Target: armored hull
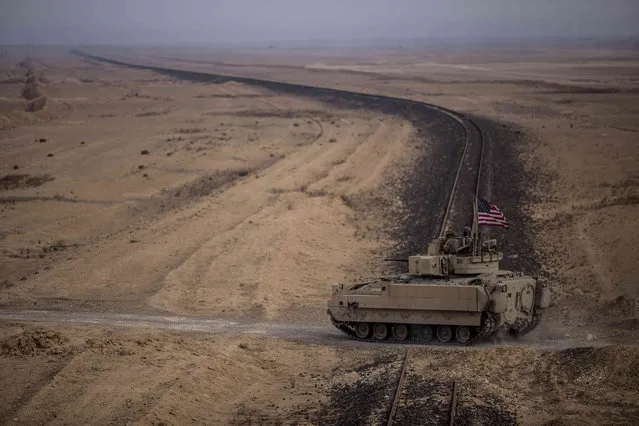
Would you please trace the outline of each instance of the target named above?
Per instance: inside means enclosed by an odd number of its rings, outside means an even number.
[[[507,272],[501,272],[494,274],[484,274],[471,278],[462,277],[445,280],[403,276],[384,278],[374,282],[354,285],[334,284],[332,297],[328,305],[328,314],[333,324],[343,332],[362,340],[384,340],[429,342],[435,340],[445,343],[455,342],[469,344],[485,339],[500,329],[506,329],[513,335],[520,336],[530,331],[538,324],[542,311],[548,305],[549,297],[546,285],[533,277],[521,276]]]

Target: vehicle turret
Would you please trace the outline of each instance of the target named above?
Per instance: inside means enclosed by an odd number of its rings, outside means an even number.
[[[497,273],[500,269],[500,262],[503,258],[503,254],[497,251],[496,240],[492,239],[483,242],[477,255],[473,255],[473,241],[464,237],[458,238],[449,232],[447,237],[436,239],[429,243],[425,255],[414,255],[408,257],[408,274],[413,276],[436,277],[446,277],[473,276],[486,273]]]

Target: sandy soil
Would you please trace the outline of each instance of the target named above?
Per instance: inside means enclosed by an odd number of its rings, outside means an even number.
[[[1,301],[12,306],[72,307],[78,304],[112,308],[136,306],[181,313],[250,315],[270,318],[290,314],[292,305],[299,320],[325,300],[327,282],[364,273],[369,266],[366,258],[385,245],[375,233],[375,211],[366,209],[365,197],[378,188],[395,163],[409,163],[411,127],[395,119],[380,120],[369,113],[332,110],[308,101],[261,92],[235,83],[208,85],[177,82],[149,73],[95,67],[65,61],[86,83],[67,83],[68,75],[50,91],[64,92],[71,111],[64,119],[5,132],[3,165],[7,182],[12,176],[47,177],[46,185],[37,186],[22,182],[4,192],[2,222],[5,287]],[[365,215],[355,223],[348,199],[357,196]],[[65,71],[52,60],[46,63],[50,80]],[[359,226],[369,228],[369,237],[357,235]]]
[[[62,54],[37,54],[31,64],[24,61],[24,52],[13,52],[2,61],[0,189],[1,306],[19,308],[185,314],[246,321],[273,321],[284,324],[328,325],[323,309],[331,281],[349,281],[377,274],[385,267],[379,261],[396,243],[385,230],[392,225],[379,207],[401,206],[398,172],[410,167],[415,158],[415,128],[406,120],[369,111],[334,108],[319,102],[232,82],[217,84],[186,82],[158,74],[84,61]],[[502,149],[517,155],[519,188],[511,188],[499,169],[486,171],[487,196],[514,216],[531,244],[518,244],[509,233],[498,232],[509,252],[508,267],[525,267],[550,276],[556,301],[536,336],[571,339],[593,347],[553,350],[500,346],[465,352],[413,347],[397,419],[444,424],[452,380],[460,387],[459,416],[471,423],[631,424],[639,412],[639,384],[637,380],[637,259],[631,248],[636,237],[638,167],[636,53],[593,49],[527,52],[366,52],[316,55],[267,53],[234,55],[171,51],[109,52],[146,63],[384,94],[422,100],[502,122],[518,133],[490,129],[496,166]],[[3,401],[0,411],[2,421],[166,424],[203,423],[294,423],[367,424],[385,421],[404,348],[335,345],[274,336],[193,333],[48,324],[36,327],[4,323],[1,330]],[[46,101],[46,108],[32,113],[22,95],[29,66]]]
[[[14,390],[11,395],[3,395],[0,418],[30,424],[35,422],[112,424],[121,423],[155,424],[162,422],[177,424],[186,422],[228,424],[243,424],[261,419],[308,418],[317,417],[319,410],[328,403],[319,395],[329,376],[375,357],[374,350],[347,351],[322,345],[295,344],[269,338],[253,338],[200,334],[175,334],[79,328],[57,331],[4,326],[2,342],[3,354],[2,372],[3,382]]]
[[[73,326],[57,329],[6,324],[1,330],[0,344],[3,360],[0,369],[5,391],[0,406],[0,417],[7,423],[88,423],[181,424],[185,422],[228,424],[376,424],[386,422],[403,357],[403,349],[393,345],[343,347],[318,343],[298,342],[266,336],[216,334]],[[474,350],[411,348],[405,383],[398,405],[397,418],[398,423],[446,424],[453,382],[458,382],[458,420],[464,424],[544,424],[552,421],[559,424],[630,424],[637,414],[637,368],[638,352],[636,346],[613,345],[555,351],[502,347]]]

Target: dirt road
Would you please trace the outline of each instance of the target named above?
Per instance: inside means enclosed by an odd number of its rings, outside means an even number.
[[[109,326],[193,332],[201,332],[209,334],[254,335],[265,335],[303,343],[334,345],[345,347],[365,347],[371,344],[366,342],[357,342],[334,329],[328,324],[324,326],[297,325],[289,323],[261,322],[252,323],[213,318],[125,313],[68,312],[31,310],[23,311],[0,310],[0,321],[31,324],[56,325],[69,324],[74,325],[89,324],[105,327]],[[498,336],[493,341],[466,347],[461,345],[441,345],[435,342],[426,347],[447,350],[463,350],[484,349],[492,347],[518,347],[542,350],[562,350],[581,347],[602,347],[611,344],[604,339],[593,341],[582,338],[569,338],[556,328],[550,334],[548,328],[541,332],[518,340],[511,339],[506,336]],[[401,348],[413,346],[409,344],[391,344],[379,343],[380,346]]]

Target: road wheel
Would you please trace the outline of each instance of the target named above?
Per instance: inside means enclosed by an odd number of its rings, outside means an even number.
[[[456,328],[456,334],[455,332],[456,339],[458,342],[463,344],[468,342],[470,340],[471,336],[471,331],[469,327],[465,326],[461,326]]]
[[[383,340],[387,338],[388,334],[388,328],[386,324],[382,323],[376,323],[373,329],[373,333],[374,337],[378,340]]]
[[[433,327],[432,327],[428,325],[425,325],[421,327],[420,332],[420,336],[422,340],[422,341],[427,343],[433,340],[434,334]]]
[[[394,338],[398,341],[404,341],[407,339],[408,335],[408,326],[404,324],[398,324],[394,326],[393,331]]]
[[[356,336],[361,339],[366,339],[370,336],[371,332],[371,328],[369,324],[370,323],[363,322],[356,324],[355,330]]]
[[[439,341],[443,343],[447,343],[451,341],[452,337],[452,330],[450,326],[444,325],[440,325],[437,329],[437,337]]]

